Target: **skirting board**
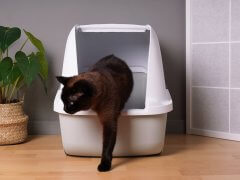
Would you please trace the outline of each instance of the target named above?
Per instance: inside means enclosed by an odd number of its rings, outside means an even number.
[[[60,134],[60,125],[58,120],[41,121],[31,120],[33,121],[29,121],[28,128],[28,130],[29,134],[34,135],[53,135]]]
[[[187,133],[189,134],[193,134],[198,135],[211,137],[223,139],[236,141],[240,141],[240,135],[238,134],[229,133],[216,131],[206,130],[199,129],[195,129],[191,128],[192,129],[189,129]]]

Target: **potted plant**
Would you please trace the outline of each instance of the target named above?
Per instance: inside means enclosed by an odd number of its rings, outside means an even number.
[[[0,26],[0,145],[7,144],[13,144],[20,143],[25,141],[27,137],[27,126],[28,116],[24,113],[23,109],[24,97],[23,87],[29,87],[34,80],[39,76],[46,92],[46,82],[48,75],[48,64],[45,57],[45,51],[41,41],[29,32],[23,30],[26,36],[26,40],[24,42],[19,48],[14,57],[9,57],[9,51],[12,44],[18,40],[21,36],[21,29],[14,27],[13,28]],[[36,52],[32,52],[28,54],[24,53],[23,50],[25,46],[28,41],[30,41],[32,45],[36,47]]]

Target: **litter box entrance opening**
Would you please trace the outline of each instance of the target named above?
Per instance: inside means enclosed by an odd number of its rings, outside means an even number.
[[[76,33],[77,57],[78,63],[78,72],[80,73],[85,71],[94,64],[100,59],[108,55],[113,54],[126,62],[132,70],[134,79],[134,86],[133,91],[124,109],[145,109],[146,86],[148,63],[149,45],[150,37],[150,33],[148,30],[144,32],[83,32],[79,28]]]

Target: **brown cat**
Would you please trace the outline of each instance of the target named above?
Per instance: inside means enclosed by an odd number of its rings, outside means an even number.
[[[101,162],[98,167],[98,171],[107,171],[111,169],[112,155],[113,150],[115,145],[117,132],[117,122],[121,112],[132,91],[133,87],[133,76],[131,71],[127,65],[124,61],[118,58],[113,55],[109,55],[101,59],[87,72],[82,73],[77,76],[69,77],[57,77],[58,81],[64,85],[61,97],[64,104],[64,109],[67,113],[72,114],[82,110],[92,109],[96,112],[103,127],[103,145]]]

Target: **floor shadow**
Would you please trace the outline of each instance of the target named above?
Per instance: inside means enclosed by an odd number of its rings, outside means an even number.
[[[26,138],[28,139],[24,142],[23,143],[23,144],[27,143],[31,141],[39,138],[38,136],[30,135]]]
[[[131,162],[138,161],[136,160],[152,157],[156,157],[160,156],[161,153],[157,153],[159,154],[148,155],[136,156],[122,156],[114,157],[114,159],[121,159],[120,161],[113,164],[112,165],[112,169],[117,168],[115,167],[121,166],[125,164],[127,164]]]
[[[150,155],[134,156],[121,156],[113,157],[113,159],[117,159],[121,161],[115,162],[112,164],[112,169],[117,168],[115,167],[121,166],[125,164],[129,164],[128,163],[136,161],[140,159],[152,157],[158,157],[162,154],[161,153]],[[101,158],[101,156],[86,156],[72,155],[66,154],[66,151],[65,153],[66,155],[71,157],[82,158],[99,158],[99,162]]]

